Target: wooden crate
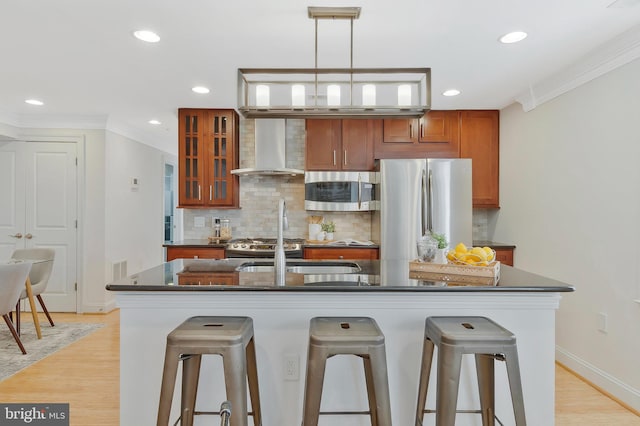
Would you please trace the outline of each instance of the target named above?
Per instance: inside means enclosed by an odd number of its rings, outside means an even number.
[[[500,277],[500,262],[496,261],[488,266],[478,266],[447,264],[442,264],[413,261],[409,263],[410,274],[408,278],[428,281],[447,282],[452,284],[461,285],[497,285]]]

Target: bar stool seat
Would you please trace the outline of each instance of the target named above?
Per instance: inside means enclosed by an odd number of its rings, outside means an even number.
[[[308,356],[306,372],[303,417],[302,426],[317,426],[320,414],[369,414],[372,426],[391,426],[391,416],[384,336],[374,319],[365,317],[315,317],[310,320]],[[327,359],[333,356],[342,354],[359,356],[363,359],[365,378],[368,396],[369,412],[320,412],[320,407],[326,363]]]
[[[224,378],[227,398],[233,408],[233,414],[230,418],[230,426],[248,426],[248,416],[253,415],[253,425],[261,426],[261,415],[253,325],[252,319],[247,317],[194,316],[188,319],[168,334],[167,340],[157,422],[158,426],[168,425],[179,361],[183,362],[181,406],[181,425],[193,425],[193,414],[221,414],[217,412],[195,412],[195,403],[202,355],[220,355],[223,359]],[[247,413],[247,382],[253,412]]]
[[[436,426],[454,426],[455,422],[462,354],[475,354],[481,410],[476,412],[481,413],[483,426],[495,426],[495,396],[494,359],[506,361],[506,366],[511,394],[512,403],[517,426],[526,426],[523,397],[515,335],[493,321],[485,317],[430,317],[426,319],[416,415],[416,426],[422,426],[424,413],[433,413],[433,410],[425,410],[426,399],[434,348],[438,346],[436,405]]]

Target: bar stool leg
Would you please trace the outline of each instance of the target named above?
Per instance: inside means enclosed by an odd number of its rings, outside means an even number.
[[[526,422],[522,386],[519,365],[517,349],[515,345],[508,348],[505,348],[504,352],[508,377],[511,394],[516,426],[526,426]]]
[[[305,390],[304,398],[303,419],[302,426],[317,426],[319,418],[322,391],[325,372],[327,354],[320,348],[313,345],[309,345],[309,351],[307,363]]]
[[[258,377],[256,355],[254,339],[251,337],[246,349],[248,381],[253,417],[254,426],[261,426],[262,424],[261,409],[259,397],[259,392]]]
[[[370,358],[374,388],[375,397],[377,402],[377,426],[391,426],[390,394],[389,389],[386,358],[386,354],[384,346],[377,346],[370,349]]]
[[[159,403],[157,422],[157,426],[168,426],[171,407],[172,403],[177,372],[180,354],[178,350],[172,346],[167,345],[165,356]]]
[[[225,350],[222,355],[227,399],[231,402],[231,406],[234,413],[239,413],[236,415],[232,414],[230,417],[230,426],[248,426],[247,414],[247,374],[245,349],[243,345],[234,345]]]
[[[181,402],[181,426],[193,426],[195,407],[201,362],[201,355],[183,355],[182,391]]]
[[[371,364],[371,360],[366,356],[362,356],[364,368],[365,378],[366,385],[369,405],[370,416],[371,420],[371,425],[374,426],[378,425],[377,408],[377,403],[374,384]]]
[[[478,387],[480,400],[482,421],[482,426],[495,426],[495,378],[494,361],[493,356],[486,354],[476,354],[475,357],[476,367],[478,382]]]
[[[423,349],[422,360],[419,379],[418,397],[416,413],[416,426],[422,426],[424,418],[424,413],[429,382],[432,365],[434,346],[433,342],[429,339],[425,337],[423,344]]]
[[[445,344],[441,344],[439,348],[438,357],[437,379],[436,426],[455,426],[457,404],[462,355],[454,348]]]

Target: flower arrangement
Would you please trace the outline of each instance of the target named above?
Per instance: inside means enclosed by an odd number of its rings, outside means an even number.
[[[447,248],[448,244],[445,234],[432,233],[432,237],[436,240],[438,244],[437,248],[439,249],[443,249]]]
[[[335,232],[335,223],[332,221],[328,221],[330,222],[322,223],[321,225],[321,229],[327,233],[331,233]]]

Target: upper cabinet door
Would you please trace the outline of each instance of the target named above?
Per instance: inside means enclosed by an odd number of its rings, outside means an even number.
[[[459,158],[459,134],[458,111],[429,111],[419,119],[383,119],[383,137],[381,141],[375,144],[375,158]]]
[[[306,170],[340,170],[342,161],[341,146],[341,138],[342,120],[336,119],[306,119],[306,141],[305,158]]]
[[[419,144],[429,157],[452,158],[458,158],[460,155],[459,132],[459,111],[428,111],[420,120]]]
[[[239,161],[239,136],[238,132],[239,120],[237,113],[233,110],[203,109],[179,109],[179,207],[201,208],[239,208],[239,177],[231,174],[231,170],[238,167]]]
[[[365,171],[374,170],[375,166],[374,157],[374,140],[382,138],[382,121],[371,119],[342,119],[342,170]]]
[[[204,199],[202,195],[205,173],[205,160],[206,156],[204,144],[204,130],[206,119],[206,112],[197,110],[181,110],[179,115],[179,205],[199,206],[204,204]]]
[[[384,119],[383,122],[384,129],[383,130],[383,143],[415,143],[418,141],[419,127],[418,119]]]
[[[321,171],[342,170],[367,171],[374,169],[374,142],[376,138],[381,139],[382,135],[382,124],[380,120],[356,119],[306,119],[306,170],[317,170]]]
[[[472,158],[473,194],[473,206],[484,208],[499,208],[499,110],[473,110],[471,111],[461,111],[460,120],[460,140],[461,158]]]

